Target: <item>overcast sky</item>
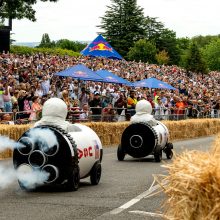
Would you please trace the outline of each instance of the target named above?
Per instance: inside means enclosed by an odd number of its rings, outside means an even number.
[[[60,0],[56,3],[40,2],[33,7],[36,9],[36,15],[37,21],[33,22],[26,20],[13,20],[13,38],[18,42],[40,42],[44,33],[48,33],[51,40],[67,39],[75,41],[91,41],[96,37],[99,30],[96,26],[100,24],[100,16],[103,16],[106,10],[106,6],[111,4],[111,0]],[[163,22],[166,27],[176,32],[177,37],[190,37],[198,35],[215,35],[220,34],[220,15],[219,11],[220,7],[220,0],[141,0],[137,0],[137,4],[143,8],[145,16],[157,17],[159,21]]]

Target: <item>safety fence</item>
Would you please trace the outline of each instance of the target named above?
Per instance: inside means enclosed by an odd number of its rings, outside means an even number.
[[[111,108],[107,107],[103,108],[99,107],[91,107],[86,111],[79,109],[71,109],[68,111],[67,120],[72,123],[79,122],[114,122],[129,121],[131,117],[135,114],[135,109],[119,108]],[[159,108],[154,108],[151,115],[154,115],[155,119],[160,120],[183,120],[193,118],[220,118],[220,110],[215,109],[211,109],[202,111],[198,111],[197,109],[193,108],[166,108],[163,107]],[[22,111],[18,112],[0,112],[0,124],[27,124],[34,123],[41,118],[41,112],[37,111],[38,112],[32,111]]]
[[[80,115],[83,115],[83,111],[82,113],[78,112],[69,111],[68,118],[68,120],[73,122],[88,121],[88,122],[93,121],[113,122],[122,121],[129,121],[131,117],[135,114],[135,109],[119,108],[111,108],[91,107],[87,113],[86,114],[86,118],[81,117]],[[152,115],[154,115],[155,119],[160,120],[181,120],[193,118],[220,118],[220,110],[212,109],[201,111],[198,110],[193,108],[166,108],[163,107],[159,108],[154,108],[152,112]]]
[[[42,113],[38,111],[34,111],[30,110],[29,111],[25,111],[11,112],[0,112],[0,124],[26,124],[33,123],[40,119],[40,114]]]

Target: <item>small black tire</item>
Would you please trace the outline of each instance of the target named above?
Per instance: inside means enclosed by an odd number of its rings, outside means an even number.
[[[92,168],[90,174],[90,181],[92,185],[98,185],[99,182],[101,178],[101,174],[102,170],[101,164],[99,161],[95,163]]]
[[[166,148],[171,150],[172,148],[173,150],[173,144],[169,142],[169,143],[166,144]]]
[[[125,157],[125,153],[122,148],[120,144],[119,145],[117,151],[117,157],[119,161],[123,161]]]
[[[166,153],[167,160],[168,159],[172,159],[173,155],[173,151],[172,150],[168,150]]]
[[[161,162],[162,158],[162,148],[159,146],[157,146],[154,152],[154,158],[156,162]]]
[[[79,169],[75,169],[75,172],[71,172],[73,173],[67,178],[67,182],[65,183],[65,187],[66,191],[77,191],[79,187],[80,177]]]
[[[161,162],[162,158],[162,153],[156,153],[158,154],[154,154],[154,158],[156,162]]]

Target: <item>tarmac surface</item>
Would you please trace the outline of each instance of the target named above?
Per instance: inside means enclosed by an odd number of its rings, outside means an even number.
[[[149,197],[153,193],[160,188],[157,184],[151,187],[154,179],[152,174],[166,174],[166,170],[161,165],[165,162],[171,163],[173,161],[167,160],[165,154],[163,154],[163,162],[159,163],[155,162],[153,156],[137,160],[130,157],[126,156],[124,161],[119,162],[116,155],[117,149],[116,145],[109,148],[104,148],[104,154],[102,164],[102,176],[99,185],[95,186],[90,185],[89,178],[81,180],[80,187],[77,192],[65,192],[61,189],[51,189],[47,191],[43,190],[34,192],[26,192],[21,190],[16,180],[10,185],[5,188],[0,190],[0,220],[61,220],[71,220],[86,219],[105,220],[110,219],[117,220],[162,219],[162,203],[165,196],[161,193]],[[193,150],[191,149],[205,151],[209,149],[215,139],[215,136],[174,142],[174,150],[177,155],[186,149]],[[0,166],[12,167],[12,160],[0,161]]]

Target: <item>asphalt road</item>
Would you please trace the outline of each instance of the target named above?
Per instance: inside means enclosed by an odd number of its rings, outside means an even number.
[[[0,190],[0,220],[4,219],[11,220],[62,220],[93,219],[99,220],[112,219],[118,220],[141,219],[160,219],[161,205],[164,195],[161,193],[151,197],[147,197],[153,189],[159,188],[156,184],[149,192],[149,189],[153,181],[153,174],[166,174],[165,168],[161,167],[162,163],[155,163],[152,156],[139,160],[126,156],[125,161],[121,162],[117,161],[116,154],[117,147],[104,148],[104,155],[102,165],[102,177],[99,185],[95,186],[91,186],[88,178],[81,180],[79,191],[73,192],[64,192],[59,189],[55,189],[47,191],[29,192],[25,192],[20,189],[16,181],[5,189]],[[193,149],[207,151],[216,137],[208,137],[203,138],[178,142],[174,142],[174,150],[177,154],[186,149]],[[12,166],[12,160],[0,161],[0,165],[8,166]],[[163,154],[164,161],[169,162],[165,157]]]

